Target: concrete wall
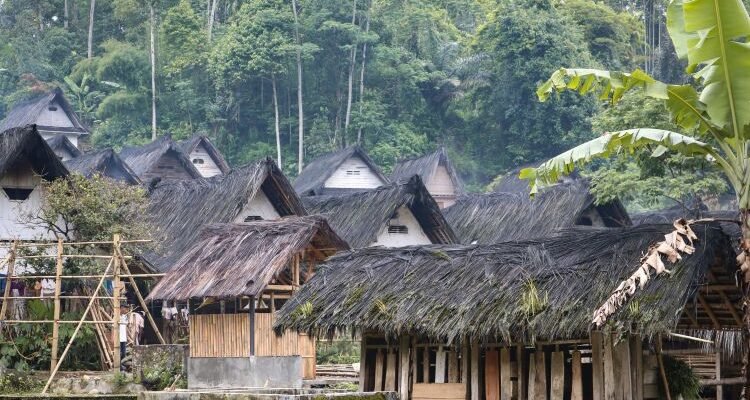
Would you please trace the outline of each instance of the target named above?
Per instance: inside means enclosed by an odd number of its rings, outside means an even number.
[[[133,374],[142,380],[154,369],[161,371],[165,370],[174,371],[180,370],[184,377],[187,371],[188,345],[172,344],[164,345],[140,345],[134,347],[133,355]]]
[[[188,359],[188,389],[241,388],[302,388],[302,371],[303,365],[301,356],[268,357],[252,356],[245,358],[200,358],[192,357]]]

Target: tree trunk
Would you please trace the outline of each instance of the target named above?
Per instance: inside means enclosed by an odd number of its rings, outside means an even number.
[[[298,174],[301,174],[304,164],[304,124],[303,101],[303,70],[301,52],[301,42],[299,32],[298,10],[297,7],[296,0],[292,0],[293,11],[295,23],[295,38],[297,46],[296,56],[297,68],[297,88],[298,122]]]
[[[210,10],[208,24],[208,38],[209,44],[212,40],[212,34],[214,22],[219,0],[210,0],[212,5]]]
[[[281,150],[280,129],[280,125],[279,112],[277,91],[276,84],[276,80],[274,75],[272,75],[272,84],[273,98],[275,117],[275,132],[276,136],[277,158],[277,163],[280,169],[282,164]]]
[[[353,77],[355,70],[357,48],[356,41],[352,44],[352,48],[350,52],[350,60],[348,81],[348,85],[347,104],[345,117],[344,132],[345,137],[348,133],[348,130],[350,122],[352,102],[353,90]],[[357,0],[353,0],[352,26],[356,23]]]
[[[359,100],[359,112],[361,117],[363,109],[364,88],[365,68],[366,64],[367,42],[363,44],[362,56],[361,69],[360,73]],[[371,0],[368,4],[367,11],[365,27],[365,32],[366,36],[369,32],[370,24],[370,16]],[[362,136],[362,126],[358,127],[357,140],[357,145],[361,144]]]
[[[68,23],[69,17],[69,13],[68,0],[65,0],[64,3],[64,28],[67,30],[69,26],[69,21]]]
[[[96,0],[90,0],[89,21],[88,31],[88,35],[87,50],[88,48],[87,57],[88,59],[92,59],[93,55],[93,34],[94,20],[95,8]]]
[[[156,65],[155,59],[156,55],[155,44],[155,24],[156,24],[153,0],[150,4],[150,51],[151,73],[151,90],[152,94],[151,98],[152,106],[152,141],[157,140],[157,122],[156,99]]]

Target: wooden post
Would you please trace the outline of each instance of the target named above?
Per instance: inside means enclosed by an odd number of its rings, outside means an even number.
[[[68,352],[90,310],[96,299],[96,295],[101,288],[108,272],[113,263],[111,259],[110,262],[102,276],[96,288],[93,293],[91,298],[75,329],[64,350],[57,364],[51,372],[50,376],[42,392],[42,394],[46,393],[59,368]]]
[[[8,256],[6,260],[7,269],[6,278],[6,284],[4,290],[3,300],[0,309],[0,321],[5,320],[8,306],[8,297],[10,296],[10,292],[11,278],[14,274],[15,261],[17,248],[18,244],[17,241],[13,241]]]
[[[249,313],[250,335],[249,341],[250,339],[250,356],[254,356],[256,352],[255,345],[255,303],[255,296],[250,296]]]
[[[366,359],[366,337],[363,335],[360,342],[360,355],[359,378],[359,392],[365,392],[367,387],[366,385],[366,381],[368,374]]]
[[[642,339],[640,335],[632,334],[630,337],[630,354],[631,368],[630,368],[632,375],[631,380],[633,385],[633,389],[632,391],[634,400],[644,400],[643,385],[643,358]]]
[[[527,387],[524,380],[525,376],[524,371],[526,362],[525,357],[524,346],[520,344],[516,346],[516,354],[517,376],[518,398],[520,400],[527,400]]]
[[[484,376],[485,388],[485,400],[498,400],[500,397],[500,383],[499,368],[498,351],[493,349],[487,349],[485,352],[485,366],[484,370],[485,372]]]
[[[423,375],[423,383],[429,383],[430,381],[430,349],[429,345],[424,346],[423,357],[423,363],[422,367]]]
[[[445,377],[446,367],[446,355],[442,345],[439,345],[438,349],[436,353],[435,370],[435,383],[445,383],[446,381]]]
[[[535,393],[536,399],[547,399],[547,388],[546,365],[546,359],[544,351],[542,347],[538,345],[535,355],[536,367],[535,382]]]
[[[417,340],[416,336],[412,338],[411,344],[411,348],[413,352],[411,355],[411,367],[410,372],[412,385],[418,382],[418,355]]]
[[[120,370],[121,366],[121,361],[119,334],[120,312],[120,282],[119,278],[120,272],[120,265],[121,258],[118,256],[120,244],[120,234],[115,234],[113,238],[113,275],[112,279],[113,291],[112,301],[113,307],[112,314],[112,329],[113,355],[113,364],[112,369],[116,372]]]
[[[396,391],[397,389],[396,383],[397,367],[397,354],[392,350],[394,349],[389,349],[386,359],[386,370],[385,379],[384,390],[389,391]]]
[[[376,354],[375,365],[374,391],[382,391],[383,387],[384,357],[385,357],[382,349],[378,349]]]
[[[456,349],[452,349],[452,350],[448,352],[448,383],[459,383],[459,373],[458,354]]]
[[[716,396],[717,400],[723,400],[723,386],[721,383],[721,354],[718,352],[716,352],[716,363],[715,370],[717,383],[716,390]]]
[[[669,383],[666,374],[664,366],[662,351],[662,339],[660,333],[657,338],[656,346],[657,358],[659,369],[660,374],[665,391],[666,399],[671,400],[671,394],[669,388]]]
[[[537,374],[536,367],[536,358],[535,354],[530,356],[529,363],[528,386],[527,395],[529,400],[537,400],[536,387],[536,372]]]
[[[127,264],[123,255],[120,248],[118,246],[118,253],[121,265],[124,269],[128,276],[129,281],[135,293],[141,307],[144,311],[148,320],[158,339],[161,344],[167,344],[158,328],[138,287],[135,280],[132,276],[133,275]]]
[[[410,381],[409,377],[410,357],[410,338],[407,336],[401,336],[400,339],[399,353],[400,357],[399,368],[400,372],[399,377],[399,392],[402,400],[409,400],[409,395]]]
[[[617,397],[626,400],[632,400],[633,396],[633,387],[631,365],[630,348],[629,339],[620,341],[615,347],[615,356],[617,363],[615,371],[618,371],[616,377],[618,381],[619,392]]]
[[[59,324],[61,303],[60,301],[61,285],[62,281],[60,277],[62,275],[63,263],[63,239],[58,239],[57,247],[55,281],[54,303],[53,318],[54,321],[53,326],[53,331],[51,349],[51,362],[50,371],[52,371],[57,364],[59,339]],[[8,285],[10,282],[6,281]]]
[[[461,349],[461,381],[468,389],[469,373],[469,345],[467,340],[463,339]]]
[[[475,341],[471,341],[471,355],[470,360],[471,366],[470,370],[471,380],[470,384],[471,386],[471,400],[480,400],[480,376],[479,371],[480,355],[480,351],[479,342]]]
[[[571,400],[583,400],[583,394],[581,356],[581,352],[577,350],[572,352],[571,369]]]
[[[604,376],[603,353],[602,355],[603,347],[603,334],[599,331],[592,331],[590,339],[592,348],[592,393],[594,399],[602,399],[604,396]]]
[[[564,396],[564,384],[565,378],[564,353],[560,351],[554,351],[551,355],[551,381],[550,400],[563,400]]]
[[[607,333],[604,338],[604,361],[603,365],[604,371],[604,391],[605,395],[604,399],[609,400],[616,400],[616,390],[618,389],[616,381],[614,356],[612,340],[612,334]]]
[[[500,349],[500,400],[511,400],[512,396],[511,367],[510,366],[510,353],[508,348],[504,347]]]

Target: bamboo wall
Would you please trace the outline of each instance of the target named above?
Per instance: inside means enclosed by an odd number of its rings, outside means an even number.
[[[251,339],[249,314],[199,314],[190,316],[190,357],[247,357],[251,355],[250,347]],[[314,339],[305,334],[290,331],[286,331],[283,335],[277,336],[273,329],[275,318],[274,314],[268,313],[256,313],[255,318],[255,326],[254,331],[255,349],[254,356],[301,356],[303,361],[303,378],[310,379],[315,378],[315,355],[316,349]]]

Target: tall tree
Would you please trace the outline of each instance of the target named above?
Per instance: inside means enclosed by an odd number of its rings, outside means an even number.
[[[298,11],[297,0],[292,0],[292,4],[294,19],[294,30],[296,46],[297,84],[297,96],[298,118],[298,166],[297,171],[300,175],[304,166],[304,118],[303,95],[303,76],[302,53],[302,46],[299,29],[299,15]]]
[[[156,89],[156,33],[156,27],[155,4],[156,0],[150,0],[149,3],[149,27],[150,47],[149,51],[151,71],[151,127],[152,131],[151,138],[153,142],[157,139],[157,121],[156,98],[157,94]]]
[[[353,91],[353,82],[356,64],[357,48],[358,48],[356,35],[352,35],[354,36],[351,44],[348,77],[347,100],[345,118],[344,138],[346,138],[348,131],[351,118],[351,114]],[[357,13],[357,0],[353,0],[352,14],[352,18],[351,22],[352,26],[352,31],[354,31]]]
[[[87,58],[90,59],[93,57],[93,40],[94,18],[95,14],[96,0],[90,0],[89,15],[88,35],[87,46]]]
[[[629,73],[582,69],[560,69],[538,89],[538,95],[543,101],[556,91],[596,92],[601,98],[617,102],[626,91],[641,87],[647,95],[663,101],[678,126],[689,134],[682,134],[667,130],[639,128],[605,134],[555,157],[536,168],[523,171],[522,176],[531,179],[533,191],[538,186],[555,182],[561,174],[568,173],[578,164],[626,150],[657,146],[652,155],[659,156],[667,151],[715,162],[735,191],[739,208],[742,237],[739,255],[737,261],[744,278],[745,330],[744,351],[745,399],[750,395],[750,368],[747,334],[750,327],[750,293],[747,289],[750,275],[750,132],[746,128],[750,123],[750,77],[747,73],[747,67],[750,63],[750,48],[744,42],[750,35],[750,17],[741,0],[699,0],[688,2],[672,0],[668,8],[668,29],[678,56],[687,60],[689,70],[702,88],[699,92],[692,85],[673,85],[659,82],[640,70]],[[639,269],[640,273],[617,290],[595,315],[593,322],[600,326],[640,287],[646,284],[651,274],[659,274],[664,271],[654,261]],[[689,135],[695,130],[698,135]]]

